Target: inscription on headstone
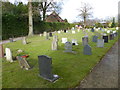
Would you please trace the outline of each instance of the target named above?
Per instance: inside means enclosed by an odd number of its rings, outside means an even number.
[[[42,56],[38,56],[39,72],[40,74],[38,75],[45,79],[49,81],[53,82],[59,78],[59,76],[57,75],[53,75],[52,72],[52,65],[51,67],[52,63],[52,58],[49,57],[44,55],[40,55]]]

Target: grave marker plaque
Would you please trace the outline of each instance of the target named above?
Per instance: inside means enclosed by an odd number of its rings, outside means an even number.
[[[39,72],[40,74],[38,75],[45,79],[49,81],[53,82],[59,78],[58,75],[53,75],[52,72],[52,66],[51,68],[52,62],[52,58],[49,57],[44,55],[40,55],[42,56],[38,56]]]

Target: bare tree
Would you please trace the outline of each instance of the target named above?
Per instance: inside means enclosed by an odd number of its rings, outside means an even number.
[[[93,9],[90,5],[89,3],[83,3],[82,7],[79,9],[77,10],[81,13],[77,16],[80,16],[84,21],[83,20],[84,24],[84,28],[86,26],[86,22],[87,18],[89,18],[92,14],[91,10]]]
[[[29,12],[29,32],[28,36],[32,36],[33,34],[33,25],[32,12],[32,0],[29,0],[28,5],[29,3],[29,8],[28,6]]]

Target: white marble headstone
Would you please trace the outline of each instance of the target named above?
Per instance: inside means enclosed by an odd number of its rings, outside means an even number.
[[[13,62],[12,55],[12,53],[10,49],[8,48],[5,49],[6,55],[6,60],[12,62]]]
[[[62,38],[62,43],[66,43],[68,41],[67,38]]]
[[[61,31],[58,31],[58,33],[61,33]]]
[[[72,34],[75,34],[75,31],[72,31]]]
[[[108,30],[107,33],[110,33],[110,30]]]

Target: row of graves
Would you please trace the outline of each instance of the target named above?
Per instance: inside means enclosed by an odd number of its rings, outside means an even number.
[[[39,76],[47,80],[52,82],[56,81],[59,77],[58,75],[54,75],[52,72],[52,58],[48,56],[44,55],[39,55],[38,58],[39,72]],[[101,48],[105,47],[104,46],[104,43],[109,43],[109,40],[113,40],[116,36],[117,38],[117,32],[110,33],[110,30],[109,32],[109,36],[106,34],[102,34],[100,39],[99,40],[97,35],[94,35],[92,38],[92,42],[96,43],[96,47]],[[62,51],[66,53],[71,53],[76,54],[76,51],[73,51],[73,50],[72,46],[74,45],[76,46],[80,44],[78,43],[77,39],[73,39],[70,41],[68,41],[68,38],[62,38],[61,41],[61,43],[63,43],[65,47],[63,48],[66,50]],[[92,48],[89,44],[90,40],[89,42],[89,36],[87,35],[81,38],[82,40],[83,50],[83,54],[86,55],[92,55]],[[53,40],[51,44],[52,44],[51,46],[51,50],[58,50],[58,37],[57,35],[53,35],[51,31],[50,33],[44,32],[44,34],[40,34],[40,36],[45,36],[49,41],[49,37],[53,37]],[[1,43],[0,48],[0,58],[1,58],[5,57],[7,61],[12,62],[14,62],[11,50],[9,49],[11,48],[5,48],[5,56],[4,53],[3,46]],[[17,61],[18,60],[20,67],[25,69],[28,70],[31,68],[31,67],[26,59],[29,56],[27,55],[23,55],[19,56],[16,56]],[[27,43],[26,37],[23,37],[22,42],[25,46]],[[64,32],[65,33],[69,31],[65,30],[60,30],[62,31],[58,31],[58,33]],[[22,50],[18,50],[17,53],[19,53],[23,52]],[[94,30],[92,27],[91,32],[94,32]],[[12,38],[11,40],[10,38],[10,42],[13,42]],[[74,31],[73,29],[72,31]]]

